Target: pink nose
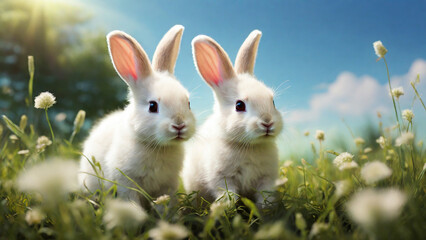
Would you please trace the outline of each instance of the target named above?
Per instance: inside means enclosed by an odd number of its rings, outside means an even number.
[[[264,127],[268,129],[272,127],[274,123],[272,122],[268,123],[261,123]]]
[[[183,127],[184,129],[186,125],[183,123],[179,125],[172,125],[173,128],[179,131],[183,129]]]

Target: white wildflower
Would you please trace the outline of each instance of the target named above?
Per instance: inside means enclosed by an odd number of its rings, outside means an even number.
[[[373,43],[373,48],[374,46],[375,53],[379,58],[380,59],[384,57],[387,52],[387,50],[384,46],[381,41],[377,41]]]
[[[51,107],[56,103],[54,95],[49,92],[42,92],[35,98],[35,102],[34,107],[40,109],[46,109]]]
[[[28,155],[30,151],[28,150],[21,150],[17,152],[17,154],[22,155]]]
[[[56,113],[55,119],[56,121],[61,122],[65,120],[67,116],[66,113],[62,112],[57,114]]]
[[[372,148],[368,147],[364,149],[364,153],[368,153],[372,152]]]
[[[46,216],[45,215],[40,209],[37,208],[26,211],[25,219],[28,224],[29,225],[33,225],[38,224],[43,220],[44,220]]]
[[[275,184],[276,188],[277,187],[281,186],[288,182],[288,178],[286,177],[282,177],[284,178],[280,178],[276,179]]]
[[[78,165],[75,161],[67,160],[51,160],[40,163],[21,173],[17,180],[18,187],[21,191],[30,192],[36,192],[41,194],[47,200],[54,200],[67,194],[67,193],[79,190],[78,177],[77,178],[79,169]]]
[[[414,116],[413,112],[411,110],[407,109],[405,109],[404,111],[403,109],[402,115],[407,121],[411,123]]]
[[[380,146],[383,150],[387,145],[387,139],[382,136],[380,136],[376,141]]]
[[[304,136],[309,136],[310,134],[310,132],[309,131],[305,131],[304,134]]]
[[[325,135],[324,131],[320,130],[317,130],[316,133],[316,139],[320,140],[318,141],[323,141],[325,139]]]
[[[145,221],[147,217],[147,213],[143,210],[141,206],[133,202],[121,200],[122,199],[111,199],[106,202],[105,208],[106,210],[103,217],[103,221],[108,229],[111,229],[119,226],[127,228],[132,228],[136,227],[140,224]]]
[[[347,194],[351,189],[351,182],[348,180],[340,180],[342,181],[334,182],[334,183],[336,190],[335,189],[335,194],[339,199],[342,196]]]
[[[404,144],[408,145],[412,143],[414,139],[414,134],[410,132],[403,132],[395,141],[395,146],[399,147]]]
[[[293,161],[291,160],[286,160],[285,162],[284,160],[283,167],[290,167],[293,163]]]
[[[425,163],[422,170],[423,172],[426,168],[426,163]]]
[[[403,87],[396,87],[398,88],[393,88],[391,92],[391,96],[392,95],[398,100],[400,96],[404,95],[404,92]]]
[[[400,215],[402,209],[405,204],[407,199],[406,195],[402,192],[396,189],[375,190],[369,189],[365,189],[355,194],[347,204],[346,206],[350,217],[357,223],[367,228],[372,227],[378,221],[388,221],[392,220],[396,218]]]
[[[361,177],[367,184],[371,184],[389,177],[392,175],[392,170],[385,164],[381,162],[377,161],[372,161],[374,162],[369,162],[364,165],[361,170]]]
[[[225,210],[229,207],[229,203],[225,201],[215,201],[217,202],[213,202],[210,207],[211,212],[211,216],[214,218],[220,217],[221,216],[225,213]]]
[[[283,222],[279,221],[277,221],[272,224],[266,224],[261,227],[256,233],[254,237],[254,239],[279,239],[283,238],[284,232],[284,226]]]
[[[363,146],[361,145],[365,144],[365,140],[363,138],[359,137],[358,137],[354,139],[355,144],[358,146]]]
[[[170,200],[170,196],[166,194],[164,195],[163,195],[159,197],[155,200],[154,201],[155,204],[160,205],[164,205],[168,204],[168,203]]]
[[[349,169],[358,167],[358,165],[357,163],[353,161],[353,155],[349,153],[345,152],[340,154],[333,160],[333,164],[341,170]]]
[[[295,224],[298,229],[302,231],[306,229],[306,221],[304,219],[302,214],[300,213],[296,213],[295,218]]]
[[[38,151],[39,152],[43,152],[47,146],[51,145],[52,143],[52,141],[47,137],[45,136],[41,136],[37,139],[37,143],[36,148]]]
[[[312,226],[309,236],[309,238],[312,238],[322,232],[328,229],[329,228],[329,224],[321,222],[315,222]]]
[[[171,224],[164,221],[160,220],[157,225],[158,226],[154,228],[149,231],[149,236],[155,240],[162,240],[181,239],[186,238],[188,235],[188,231],[184,226],[176,224]]]

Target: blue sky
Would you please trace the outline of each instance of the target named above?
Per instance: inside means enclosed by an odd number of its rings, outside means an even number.
[[[89,3],[84,2],[94,14],[96,25],[107,31],[120,29],[136,37],[151,58],[159,40],[170,27],[176,24],[184,25],[185,29],[175,73],[177,77],[192,94],[191,104],[200,121],[207,116],[213,100],[210,89],[199,76],[193,64],[191,53],[191,40],[198,34],[209,35],[221,44],[233,61],[241,44],[252,30],[258,29],[263,32],[255,68],[255,75],[279,93],[275,101],[278,108],[284,112],[284,118],[287,124],[284,141],[294,138],[292,131],[314,130],[320,128],[336,133],[345,128],[342,118],[355,128],[362,125],[366,119],[375,119],[375,110],[382,110],[386,119],[392,120],[392,103],[387,93],[386,86],[387,82],[385,66],[383,60],[378,62],[371,43],[380,39],[389,50],[386,56],[389,64],[392,80],[395,86],[403,86],[406,93],[401,100],[401,108],[411,108],[412,92],[409,83],[417,73],[421,74],[420,91],[426,92],[426,16],[426,1],[223,1],[135,1],[94,0]],[[418,122],[426,120],[424,111],[417,102],[413,108]]]

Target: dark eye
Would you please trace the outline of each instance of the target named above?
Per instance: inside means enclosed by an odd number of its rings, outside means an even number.
[[[190,102],[188,102],[188,106],[190,110],[191,109]]]
[[[150,101],[149,104],[149,112],[154,113],[158,113],[158,106],[157,102],[153,101]]]
[[[275,103],[273,99],[273,105],[275,108]]]
[[[239,99],[236,103],[236,111],[239,112],[244,112],[246,111],[246,107],[244,102],[240,100]]]

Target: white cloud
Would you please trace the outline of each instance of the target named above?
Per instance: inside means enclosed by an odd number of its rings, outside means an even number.
[[[362,76],[358,77],[354,74],[350,72],[342,72],[337,76],[336,80],[325,88],[325,92],[313,95],[310,100],[308,109],[297,109],[290,112],[286,120],[291,123],[299,123],[317,121],[326,115],[333,114],[339,116],[361,116],[374,113],[378,111],[385,113],[392,109],[392,105],[389,94],[388,83],[382,84],[377,80],[370,76]],[[392,87],[402,86],[406,92],[405,96],[401,97],[401,105],[405,105],[409,106],[414,96],[413,90],[412,90],[409,82],[415,80],[417,74],[420,74],[421,82],[418,86],[421,93],[426,91],[426,60],[418,59],[413,62],[407,74],[400,76],[396,76],[391,78]]]

